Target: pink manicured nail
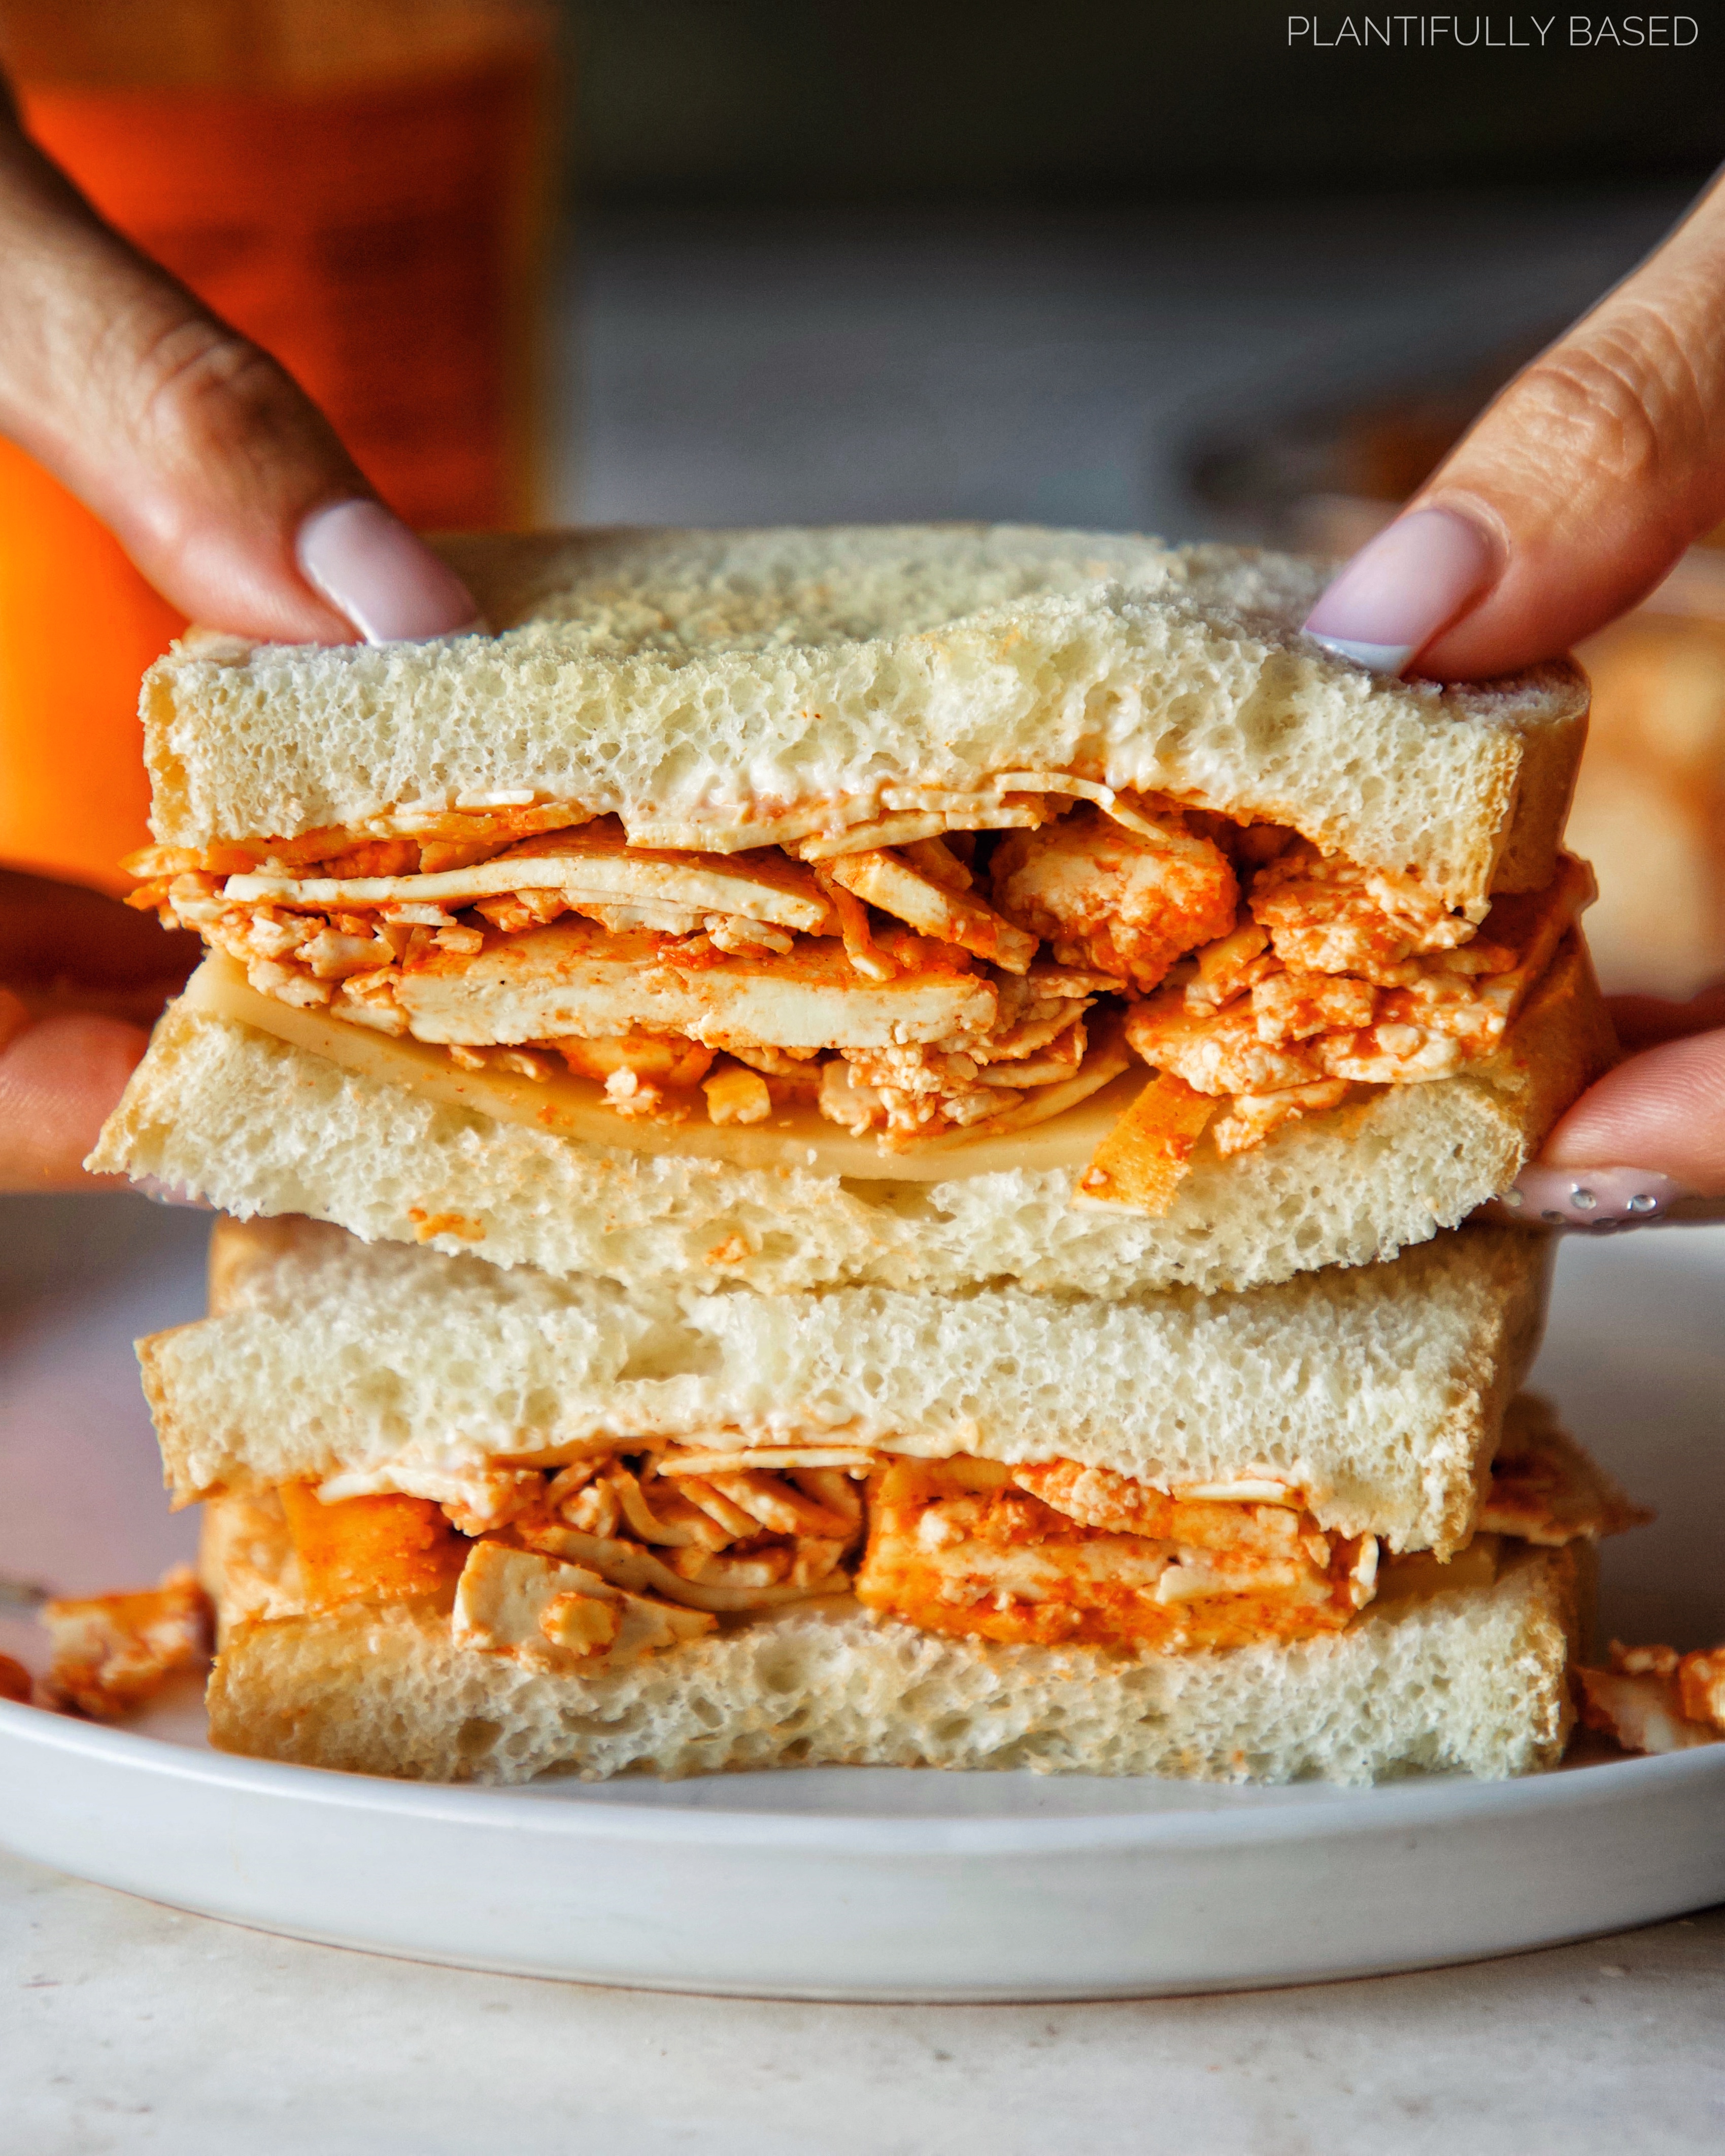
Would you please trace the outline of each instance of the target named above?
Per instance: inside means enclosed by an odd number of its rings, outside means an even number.
[[[308,581],[373,644],[471,632],[483,626],[472,596],[459,579],[408,526],[376,501],[356,498],[316,511],[305,518],[296,537],[297,562]]]
[[[1499,1202],[1530,1223],[1596,1229],[1650,1224],[1663,1216],[1675,1201],[1694,1194],[1686,1185],[1663,1173],[1625,1167],[1570,1169],[1529,1165]]]
[[[1399,674],[1413,657],[1495,580],[1498,568],[1497,550],[1489,536],[1471,521],[1445,508],[1416,510],[1393,522],[1350,561],[1326,589],[1304,625],[1307,633],[1338,654],[1383,673]]]

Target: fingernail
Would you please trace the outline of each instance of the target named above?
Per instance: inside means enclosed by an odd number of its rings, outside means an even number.
[[[1413,657],[1495,580],[1498,571],[1497,547],[1486,531],[1453,511],[1434,507],[1414,511],[1394,521],[1349,561],[1326,589],[1304,624],[1306,631],[1332,650],[1382,673],[1399,674]]]
[[[306,579],[373,644],[471,632],[483,627],[474,598],[454,573],[402,521],[375,500],[354,499],[317,510],[304,519],[295,541],[298,563]]]
[[[1521,1218],[1551,1225],[1609,1230],[1651,1223],[1663,1215],[1676,1200],[1695,1194],[1689,1187],[1663,1173],[1627,1167],[1568,1169],[1531,1166],[1523,1170],[1512,1188],[1499,1201]]]

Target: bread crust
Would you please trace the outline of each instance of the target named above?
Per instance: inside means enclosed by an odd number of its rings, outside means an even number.
[[[511,1659],[453,1645],[445,1614],[428,1604],[346,1608],[316,1616],[245,1620],[228,1627],[209,1687],[211,1739],[220,1749],[323,1768],[434,1781],[521,1782],[541,1773],[687,1774],[829,1763],[1169,1775],[1214,1781],[1363,1783],[1420,1770],[1502,1778],[1556,1764],[1571,1723],[1565,1669],[1578,1636],[1588,1560],[1573,1549],[1524,1552],[1491,1587],[1444,1591],[1322,1639],[1180,1656],[1106,1655],[939,1637],[858,1614],[851,1604],[805,1604],[592,1679],[529,1671]]]
[[[445,548],[499,634],[412,646],[283,647],[200,637],[178,646],[146,675],[141,701],[158,839],[182,846],[362,824],[408,802],[448,807],[526,788],[620,816],[640,843],[727,847],[877,814],[882,788],[973,791],[1006,771],[1058,773],[1287,824],[1361,862],[1418,873],[1455,906],[1547,882],[1586,727],[1586,679],[1566,661],[1498,682],[1448,687],[1372,675],[1306,637],[1300,628],[1330,565],[1235,548],[1171,549],[1152,539],[978,525],[737,531],[608,531],[459,538]]]
[[[692,1437],[724,1429],[758,1443],[843,1441],[930,1457],[963,1453],[1012,1462],[1069,1457],[1165,1488],[1267,1473],[1298,1486],[1322,1527],[1449,1554],[1470,1534],[1507,1407],[1538,1348],[1549,1240],[1513,1229],[1466,1229],[1372,1268],[1205,1299],[1183,1290],[1112,1302],[988,1287],[962,1296],[860,1286],[802,1295],[639,1293],[357,1240],[325,1225],[220,1222],[213,1244],[213,1316],[139,1342],[144,1382],[176,1502],[336,1474],[558,1462],[559,1450],[614,1434]]]

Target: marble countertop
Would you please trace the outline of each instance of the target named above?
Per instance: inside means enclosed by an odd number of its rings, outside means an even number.
[[[171,2149],[182,2156],[464,2156],[485,2148],[553,2156],[577,2148],[626,2156],[1039,2156],[1065,2143],[1098,2156],[1241,2150],[1256,2156],[1526,2156],[1533,2150],[1651,2156],[1725,2145],[1725,1909],[1579,1946],[1431,1973],[1262,1993],[1126,2003],[981,2007],[844,2006],[665,1996],[448,1970],[278,1939],[170,1911],[0,1856],[0,1949],[7,2147],[39,2156]]]

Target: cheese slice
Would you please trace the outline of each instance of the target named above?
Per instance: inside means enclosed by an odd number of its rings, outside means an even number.
[[[239,963],[213,953],[189,980],[179,1007],[248,1026],[378,1083],[403,1087],[446,1104],[618,1152],[684,1155],[726,1162],[739,1168],[800,1169],[864,1183],[937,1183],[1014,1169],[1071,1171],[1081,1167],[1144,1082],[1112,1029],[1101,1028],[1078,1075],[1063,1084],[1043,1087],[1002,1115],[903,1154],[883,1154],[873,1142],[827,1122],[811,1107],[790,1108],[764,1124],[721,1126],[626,1120],[610,1109],[599,1084],[569,1075],[536,1081],[494,1068],[470,1073],[457,1068],[443,1050],[408,1038],[393,1040],[320,1010],[290,1007],[251,988]]]

